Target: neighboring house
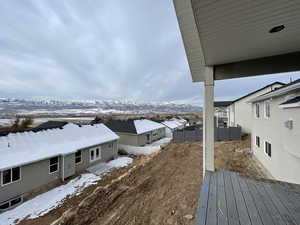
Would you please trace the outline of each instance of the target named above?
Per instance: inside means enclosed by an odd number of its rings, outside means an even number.
[[[74,175],[90,166],[102,161],[107,161],[117,156],[118,149],[117,144],[118,136],[103,124],[99,124],[92,126],[84,126],[80,127],[73,124],[68,124],[62,129],[52,129],[35,133],[33,132],[14,133],[4,137],[0,137],[0,198],[0,212],[10,208],[19,204],[32,193],[40,190],[50,184]]]
[[[200,116],[193,115],[195,116],[190,116],[188,119],[188,123],[190,126],[193,125],[201,125],[202,123],[202,118],[198,117]]]
[[[165,126],[159,123],[150,120],[144,119],[136,120],[130,119],[128,120],[109,120],[106,124],[110,129],[117,133],[120,137],[119,143],[126,145],[139,146],[143,146],[149,144],[166,136]]]
[[[229,106],[231,105],[232,101],[215,101],[214,104],[215,109],[216,125],[217,127],[221,126],[222,127],[226,127],[228,126],[229,114]],[[221,122],[222,124],[218,123]]]
[[[300,184],[300,177],[299,173],[300,169],[300,153],[299,149],[300,143],[300,79],[289,84],[285,85],[280,88],[263,95],[257,97],[251,100],[253,109],[252,112],[253,123],[252,132],[252,148],[255,156],[271,174],[274,178],[285,181]]]
[[[66,124],[67,126],[68,122],[60,121],[49,121],[42,123],[36,127],[32,128],[31,131],[36,132],[42,131],[44,130],[60,128],[61,130]]]
[[[179,122],[175,120],[167,120],[162,122],[161,122],[166,128],[166,136],[168,137],[172,137],[173,132],[178,129],[183,129],[185,127],[184,124]]]
[[[235,127],[236,126],[241,126],[242,128],[242,132],[247,133],[251,133],[253,118],[251,113],[252,109],[252,105],[248,101],[258,96],[266,93],[276,89],[284,85],[284,83],[278,82],[274,82],[253,92],[250,93],[235,100],[232,103],[229,107],[229,126]]]

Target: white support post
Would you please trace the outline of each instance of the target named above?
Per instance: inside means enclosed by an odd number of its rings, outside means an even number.
[[[204,119],[203,142],[203,174],[204,172],[204,175],[206,170],[210,171],[214,171],[214,116],[214,68],[212,67],[206,67],[205,77],[204,88]]]

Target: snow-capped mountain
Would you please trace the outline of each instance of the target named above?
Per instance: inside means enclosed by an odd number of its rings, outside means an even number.
[[[72,100],[71,101],[61,100],[48,100],[50,99],[34,100],[17,99],[7,98],[0,98],[0,116],[2,117],[13,116],[19,114],[25,115],[30,114],[38,115],[43,114],[54,114],[59,115],[72,114],[76,115],[89,114],[113,113],[117,114],[126,113],[148,113],[152,112],[157,113],[164,113],[187,112],[198,112],[202,110],[200,106],[189,104],[182,104],[171,102],[138,102],[126,100],[122,101],[118,100],[80,100],[76,101]]]

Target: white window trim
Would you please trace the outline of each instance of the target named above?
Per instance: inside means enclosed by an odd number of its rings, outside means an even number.
[[[264,152],[267,157],[267,158],[271,160],[272,156],[272,147],[271,148],[271,156],[268,155],[266,151],[266,143],[268,143],[272,146],[272,145],[271,142],[270,142],[266,140],[264,142]]]
[[[59,171],[60,167],[59,169],[60,165],[59,162],[60,158],[58,156],[54,156],[54,157],[49,158],[49,174],[51,174],[59,172]],[[57,170],[53,172],[50,172],[50,159],[56,157],[58,158],[57,166]],[[63,169],[64,171],[64,168]]]
[[[94,148],[89,150],[89,156],[90,162],[93,162],[98,160],[102,158],[102,154],[100,153],[102,153],[102,149],[100,145],[99,147],[98,147]],[[99,150],[99,157],[96,157],[96,149],[98,148]],[[91,156],[91,152],[94,151],[94,158],[92,161]]]
[[[82,150],[78,150],[77,152],[81,151],[79,152],[81,152],[80,158],[80,162],[77,162],[76,164],[76,151],[75,154],[75,165],[78,165],[82,163],[83,162],[82,157]]]
[[[271,107],[270,100],[266,100],[264,103],[264,118],[266,119],[270,119],[271,115]],[[270,116],[267,116],[266,103],[269,103],[269,112]]]
[[[3,170],[0,172],[1,174],[0,179],[1,177],[1,186],[5,186],[8,185],[21,181],[22,179],[21,167],[19,165],[20,171],[20,178],[18,180],[14,181],[12,181],[12,170],[11,172],[11,182],[9,183],[3,184],[3,172],[7,170],[11,170],[14,168],[18,168],[16,167],[15,167]]]

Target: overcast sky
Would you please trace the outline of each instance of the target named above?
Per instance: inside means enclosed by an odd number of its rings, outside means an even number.
[[[44,97],[60,99],[125,99],[147,101],[169,101],[173,100],[190,101],[201,101],[203,91],[200,83],[192,83],[188,66],[173,6],[171,0],[155,1],[143,0],[133,0],[129,1],[119,0],[108,1],[90,0],[50,0],[10,0],[2,3],[0,9],[0,97],[8,97],[29,98]],[[234,81],[221,81],[216,84],[216,99],[227,100],[238,97],[276,80],[288,82],[291,76],[295,79],[300,78],[299,74],[268,76],[257,78],[238,79]]]

